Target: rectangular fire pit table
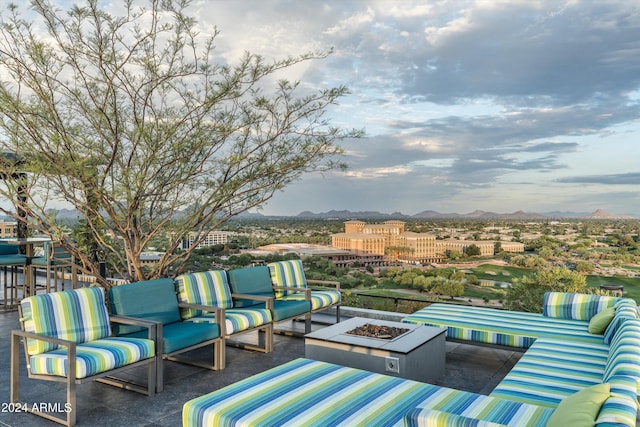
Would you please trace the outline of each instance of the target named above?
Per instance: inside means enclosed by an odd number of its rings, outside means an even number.
[[[444,374],[445,364],[445,328],[441,328],[356,317],[305,335],[305,357],[312,359],[423,382],[432,382]],[[409,331],[391,339],[387,339],[356,335],[346,333],[366,324],[406,329]]]

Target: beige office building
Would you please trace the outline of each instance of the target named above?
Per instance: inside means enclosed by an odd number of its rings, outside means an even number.
[[[16,237],[17,235],[17,222],[9,221],[3,221],[1,222],[0,223],[0,237],[4,238],[11,237]]]

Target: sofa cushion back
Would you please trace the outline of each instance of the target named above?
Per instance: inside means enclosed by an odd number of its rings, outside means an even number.
[[[246,268],[236,269],[228,271],[229,284],[232,292],[239,294],[248,294],[274,298],[274,293],[273,286],[268,266],[256,266]],[[234,302],[236,308],[247,307],[260,303],[256,300],[242,299],[235,299]]]
[[[169,278],[151,280],[131,283],[113,287],[109,290],[109,301],[112,314],[128,316],[160,322],[165,325],[180,321],[180,315],[173,280]],[[124,325],[118,325],[115,332],[119,335],[141,331],[143,327]]]
[[[549,317],[589,321],[596,313],[606,308],[611,307],[620,299],[616,297],[564,292],[548,292],[544,294],[543,311],[543,315]]]
[[[288,260],[268,264],[272,280],[273,286],[307,289],[307,284],[302,262],[299,260]],[[287,295],[295,293],[294,291],[284,290],[275,290],[276,298],[280,298]]]
[[[175,288],[178,296],[178,300],[183,303],[196,304],[219,308],[229,308],[233,307],[233,303],[227,279],[227,273],[223,270],[212,270],[210,271],[200,272],[181,275],[175,278]],[[181,316],[184,320],[203,315],[202,310],[181,307],[180,312]]]
[[[613,375],[624,375],[634,377],[640,382],[640,319],[627,319],[621,324],[611,342],[609,349],[609,354],[603,375],[603,382],[608,382]]]
[[[19,252],[19,246],[17,245],[4,243],[0,243],[0,255],[11,255],[18,254]]]
[[[111,333],[109,318],[105,303],[104,290],[98,287],[91,287],[74,290],[35,295],[21,300],[22,318],[25,331],[31,332],[79,343],[83,343],[108,337]],[[30,355],[41,354],[56,349],[58,345],[37,340],[27,339],[27,350]]]
[[[606,329],[604,335],[604,344],[611,344],[612,341],[621,325],[626,321],[632,319],[638,319],[638,308],[634,300],[628,298],[624,298],[618,300],[614,306],[615,310],[615,313],[613,318]]]

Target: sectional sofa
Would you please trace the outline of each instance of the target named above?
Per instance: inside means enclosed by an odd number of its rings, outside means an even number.
[[[513,312],[491,309],[434,304],[406,317],[404,322],[447,327],[450,338],[486,345],[502,345],[527,349],[520,361],[489,396],[481,395],[306,359],[298,359],[187,402],[183,408],[183,426],[341,425],[346,426],[494,426],[498,425],[521,426],[636,426],[638,385],[640,381],[640,322],[635,302],[630,299],[567,293],[547,293],[545,297],[543,314]]]

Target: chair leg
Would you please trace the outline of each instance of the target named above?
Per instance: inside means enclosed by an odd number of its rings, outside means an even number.
[[[336,306],[336,323],[340,323],[340,304],[339,304],[337,305]]]
[[[20,337],[17,335],[12,334],[11,337],[10,376],[10,403],[20,403],[19,392],[19,359]]]
[[[311,332],[311,313],[309,313],[305,315],[305,334],[307,334]]]

